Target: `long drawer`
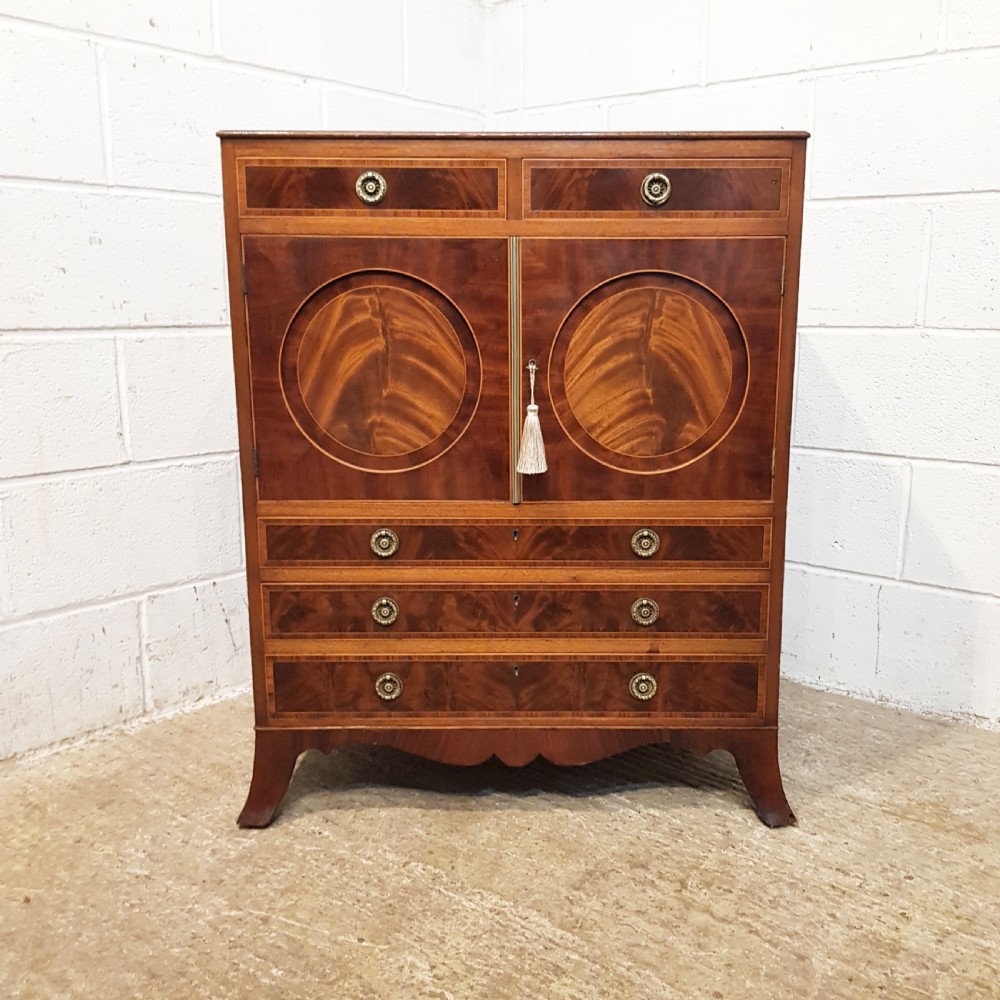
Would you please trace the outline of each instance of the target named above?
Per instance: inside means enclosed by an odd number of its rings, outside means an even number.
[[[388,584],[384,587],[336,585],[263,585],[265,638],[290,639],[369,635],[380,642],[413,635],[457,636],[482,635],[590,635],[606,633],[647,638],[658,635],[677,637],[757,639],[766,637],[769,588],[764,584],[672,585],[607,585],[599,589],[562,586],[556,589],[508,585],[474,585],[460,589],[452,585]]]
[[[475,660],[452,658],[367,657],[348,661],[329,657],[269,658],[267,668],[270,713],[276,717],[350,714],[385,719],[432,714],[479,716],[516,713],[627,716],[670,715],[696,717],[757,718],[762,711],[763,657],[695,657],[621,658],[596,655],[582,661],[550,660],[540,657]]]
[[[702,565],[733,568],[765,568],[770,564],[771,526],[770,518],[661,520],[646,522],[601,523],[579,522],[538,523],[526,519],[501,522],[467,523],[357,522],[268,518],[259,521],[259,543],[263,568],[368,563],[384,563],[388,574],[399,563],[482,563],[540,561],[555,563],[601,562],[678,568]]]

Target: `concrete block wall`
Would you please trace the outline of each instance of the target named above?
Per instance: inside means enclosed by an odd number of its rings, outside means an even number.
[[[576,0],[507,0],[489,5],[491,128],[651,130],[804,129],[810,133],[790,505],[783,673],[813,685],[996,726],[1000,723],[1000,197],[1000,5],[992,0],[849,0],[831,5],[812,0],[700,0],[652,7],[641,0],[621,0],[613,6]]]
[[[248,686],[249,674],[234,405],[216,130],[220,128],[477,130],[481,127],[485,12],[473,0],[376,0],[360,6],[303,0],[281,6],[256,0],[103,0],[99,3],[66,3],[59,0],[0,0],[0,640],[0,758],[152,714],[168,712]]]
[[[247,649],[216,128],[671,130],[802,128],[812,130],[802,287],[783,663],[787,675],[814,685],[1000,725],[1000,573],[997,568],[1000,455],[1000,5],[984,0],[847,0],[833,7],[810,0],[700,0],[656,6],[628,0],[374,0],[361,7],[309,0],[278,6],[258,0],[0,0],[0,225],[0,758],[222,694],[246,684]]]

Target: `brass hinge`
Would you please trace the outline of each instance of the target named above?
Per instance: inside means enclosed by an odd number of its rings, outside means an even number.
[[[246,263],[244,259],[241,263],[241,280],[242,292],[245,296],[247,293],[247,284]]]
[[[783,298],[785,292],[786,270],[785,266],[783,265],[782,273],[781,276],[780,295]],[[244,292],[245,290],[245,284],[244,286]]]
[[[772,451],[771,474],[771,478],[773,479],[775,475],[776,463],[776,448],[773,448]]]
[[[258,461],[258,451],[255,446],[252,450],[252,460],[253,474],[255,479],[258,478],[258,472],[259,468]]]

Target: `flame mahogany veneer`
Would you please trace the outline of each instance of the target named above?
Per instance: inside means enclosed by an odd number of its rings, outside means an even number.
[[[240,825],[265,826],[274,818],[300,752],[360,742],[392,746],[441,761],[468,765],[493,757],[520,766],[540,755],[561,765],[581,764],[652,742],[733,753],[759,817],[772,827],[795,821],[782,789],[777,752],[778,682],[789,435],[806,135],[802,133],[558,135],[221,133],[256,715],[254,771]],[[550,470],[531,477],[514,473],[530,358],[539,363],[536,392]]]

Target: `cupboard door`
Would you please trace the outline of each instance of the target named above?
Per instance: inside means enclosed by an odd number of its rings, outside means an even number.
[[[503,499],[509,495],[508,384],[508,257],[506,240],[246,236],[243,242],[246,273],[248,329],[259,498],[268,500],[353,499],[390,500]]]
[[[536,390],[548,458],[548,473],[522,477],[524,501],[622,499],[770,500],[779,352],[781,289],[785,245],[783,238],[641,239],[523,239],[521,246],[521,360],[537,359],[540,373]]]

